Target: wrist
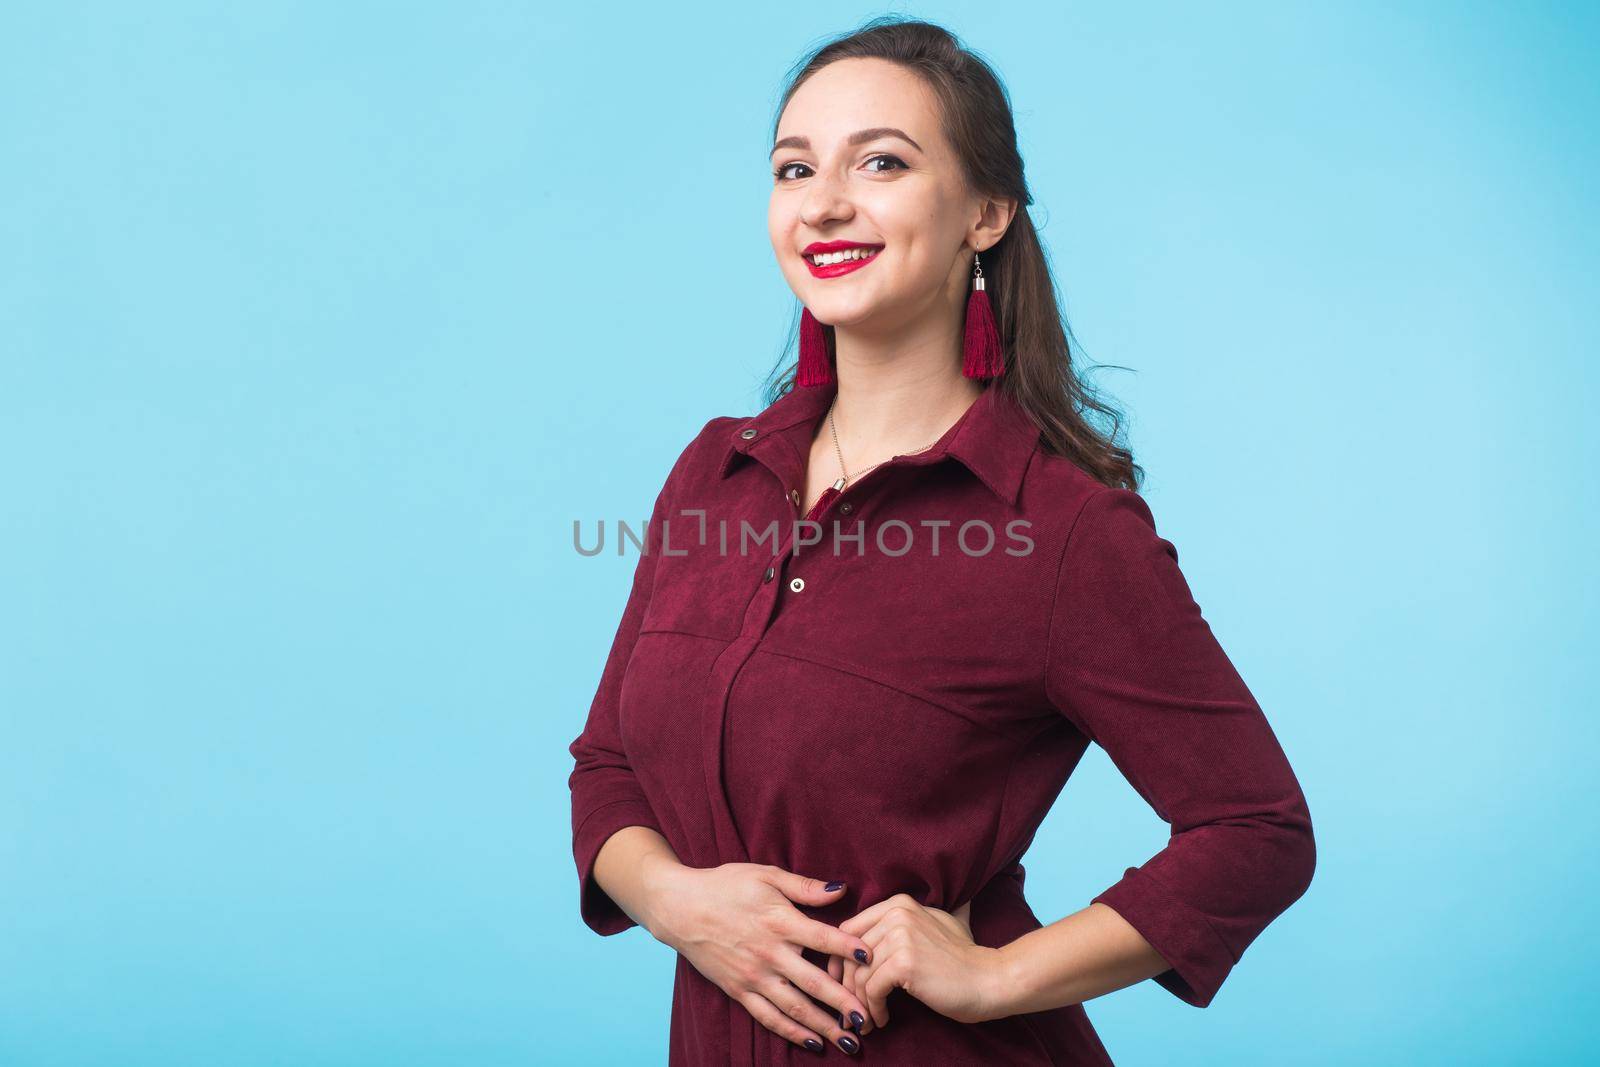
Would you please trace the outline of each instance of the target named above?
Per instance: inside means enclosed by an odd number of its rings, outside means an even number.
[[[1010,945],[988,950],[989,954],[980,985],[983,1004],[982,1013],[984,1022],[1017,1014],[1021,998],[1017,955]]]
[[[669,853],[650,853],[640,860],[640,884],[643,891],[645,913],[640,923],[656,940],[677,948],[676,934],[672,920],[676,911],[671,900],[679,878],[688,868]]]

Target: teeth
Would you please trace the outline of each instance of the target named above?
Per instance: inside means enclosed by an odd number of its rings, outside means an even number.
[[[856,259],[866,259],[876,254],[879,249],[854,248],[839,252],[820,255],[809,255],[805,257],[814,265],[823,266]]]

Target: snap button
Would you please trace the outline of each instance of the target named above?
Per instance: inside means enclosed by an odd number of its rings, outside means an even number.
[[[849,514],[853,509],[853,503],[846,501],[839,504],[839,510],[841,514]]]
[[[775,577],[775,568],[769,566],[764,573],[763,582],[769,582]]]
[[[789,496],[790,499],[793,504],[798,507],[800,503],[801,499],[798,489],[791,489]]]
[[[748,440],[754,438],[757,434],[757,430],[754,428],[747,428],[742,430],[740,435],[743,439]]]
[[[794,592],[798,593],[804,589],[805,584],[803,579],[799,577],[794,577],[790,583],[790,589]]]

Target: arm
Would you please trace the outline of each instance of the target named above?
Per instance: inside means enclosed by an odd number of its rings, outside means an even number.
[[[582,732],[568,748],[576,763],[568,779],[572,800],[573,850],[580,882],[580,913],[584,923],[601,935],[616,934],[639,924],[642,904],[637,878],[617,877],[619,864],[608,847],[604,872],[597,871],[599,856],[614,834],[627,827],[647,828],[659,842],[643,851],[672,854],[661,832],[661,827],[623,750],[618,719],[620,688],[650,599],[661,540],[660,522],[671,513],[667,493],[673,479],[671,474],[658,496],[643,537],[644,546],[636,565],[630,592]],[[635,865],[627,869],[637,872],[638,846],[626,850]],[[608,888],[617,889],[627,900],[621,901],[608,893]],[[637,841],[648,836],[636,830],[631,839]]]
[[[612,833],[602,844],[592,864],[593,876],[598,892],[611,900],[628,918],[631,923],[644,927],[656,940],[665,942],[666,938],[660,919],[649,910],[650,903],[662,899],[661,880],[682,866],[668,842],[656,829],[642,825],[630,825]]]
[[[1103,748],[1127,780],[1173,831],[1165,848],[1092,899],[1087,908],[1003,947],[997,972],[998,1015],[1075,1002],[1151,977],[1185,1003],[1206,1007],[1248,945],[1309,887],[1315,864],[1315,846],[1307,804],[1289,762],[1261,710],[1213,634],[1178,567],[1176,549],[1158,535],[1146,501],[1128,489],[1102,489],[1086,503],[1068,540],[1058,574],[1045,679],[1048,698],[1080,731]]]

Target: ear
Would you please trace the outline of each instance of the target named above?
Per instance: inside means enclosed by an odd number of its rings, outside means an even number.
[[[968,241],[970,246],[981,251],[993,247],[1003,236],[1015,216],[1018,204],[1014,198],[984,198],[979,203],[979,213],[973,226],[969,228]]]

